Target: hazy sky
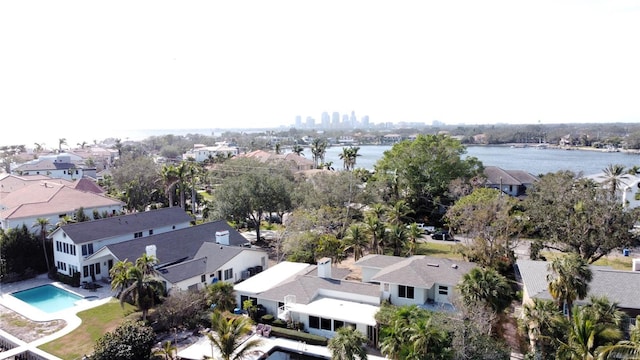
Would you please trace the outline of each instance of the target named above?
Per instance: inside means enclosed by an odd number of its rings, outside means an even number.
[[[293,124],[296,115],[319,117],[322,111],[369,115],[371,123],[405,121],[459,123],[487,123],[640,122],[640,4],[636,1],[559,0],[513,1],[440,1],[270,0],[248,1],[35,1],[7,0],[0,3],[0,142],[5,143],[28,131],[36,136],[101,138],[121,129],[251,127]]]

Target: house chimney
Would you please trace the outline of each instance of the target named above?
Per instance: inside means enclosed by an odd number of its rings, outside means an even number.
[[[326,257],[319,259],[317,266],[317,269],[318,277],[329,279],[333,278],[332,277],[331,270],[332,263],[330,258]]]
[[[147,256],[152,256],[157,259],[157,250],[156,245],[147,245],[145,249]]]
[[[229,231],[227,230],[223,230],[225,231],[218,231],[215,233],[216,239],[216,243],[224,245],[230,245],[229,240]]]
[[[632,260],[632,271],[640,271],[640,258],[636,258]]]

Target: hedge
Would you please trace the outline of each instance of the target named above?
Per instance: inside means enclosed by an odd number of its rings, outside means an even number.
[[[305,342],[310,345],[314,345],[327,346],[328,342],[328,338],[322,336],[306,333],[305,332],[278,327],[272,327],[271,333],[273,336],[280,337],[293,340]]]

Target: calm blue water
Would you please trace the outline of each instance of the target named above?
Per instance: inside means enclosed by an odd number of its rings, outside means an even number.
[[[13,293],[11,295],[47,313],[52,313],[73,307],[77,301],[84,298],[52,285],[44,285],[26,290]]]
[[[581,172],[585,175],[590,175],[602,172],[610,164],[619,164],[627,168],[636,165],[640,166],[640,155],[617,152],[609,152],[553,149],[537,149],[532,147],[522,148],[516,148],[493,146],[469,146],[466,156],[473,156],[479,159],[486,166],[496,166],[509,170],[525,170],[535,175],[545,174],[562,170],[569,170],[577,173]],[[356,167],[372,170],[374,165],[383,155],[384,151],[391,149],[391,146],[361,146],[359,152],[360,156],[356,160]],[[342,170],[342,160],[338,157],[342,152],[342,146],[336,146],[328,149],[325,156],[325,162],[332,161],[336,170]],[[305,149],[304,156],[311,159],[311,153],[309,149]]]

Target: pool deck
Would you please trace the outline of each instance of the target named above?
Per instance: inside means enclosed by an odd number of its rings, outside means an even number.
[[[313,355],[320,356],[330,359],[331,355],[327,347],[321,346],[311,345],[298,341],[281,338],[269,337],[269,338],[258,335],[254,333],[248,340],[258,339],[262,341],[261,345],[257,348],[255,352],[246,358],[248,360],[256,360],[276,347],[284,348],[289,350],[302,352]],[[203,359],[204,356],[212,356],[212,351],[214,351],[214,358],[219,358],[218,352],[214,349],[212,350],[211,344],[205,335],[200,340],[186,348],[179,351],[177,355],[182,359],[189,360]],[[371,360],[386,360],[386,358],[369,354],[367,358]]]
[[[80,318],[76,315],[77,313],[109,302],[114,296],[109,284],[101,283],[102,287],[94,290],[90,290],[81,288],[76,288],[48,279],[45,273],[35,278],[19,282],[0,285],[0,305],[5,307],[31,320],[39,322],[43,321],[62,320],[66,321],[66,326],[59,331],[31,342],[27,343],[4,331],[0,327],[0,335],[19,345],[18,347],[4,352],[0,352],[0,359],[8,358],[26,351],[30,351],[48,359],[60,359],[52,355],[37,349],[38,346],[63,336],[69,333],[78,327],[81,323]],[[47,284],[51,284],[83,297],[74,307],[53,313],[47,313],[21,301],[10,295],[11,293],[28,289]]]

